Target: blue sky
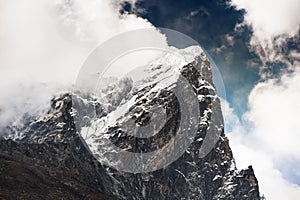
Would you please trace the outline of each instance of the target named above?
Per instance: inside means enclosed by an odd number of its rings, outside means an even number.
[[[232,7],[230,7],[226,1],[189,1],[179,0],[175,1],[167,0],[165,1],[138,1],[136,11],[138,15],[149,20],[153,24],[157,27],[163,27],[176,30],[188,35],[197,41],[207,50],[214,60],[222,74],[226,89],[227,98],[230,103],[235,109],[239,115],[246,111],[247,103],[247,97],[253,86],[257,83],[260,78],[258,74],[258,68],[261,63],[257,55],[250,51],[247,45],[251,36],[251,27],[247,26],[242,27],[239,31],[235,31],[235,26],[243,21],[244,17],[244,11],[238,11]]]
[[[296,125],[297,113],[288,110],[300,111],[297,101],[299,93],[298,71],[300,58],[299,28],[300,20],[297,13],[300,12],[300,6],[298,2],[292,0],[275,2],[267,0],[260,1],[222,0],[213,1],[155,0],[137,0],[134,6],[125,5],[123,11],[133,13],[150,21],[154,26],[173,29],[186,34],[200,43],[209,53],[220,70],[224,81],[227,97],[223,105],[226,109],[225,118],[226,132],[231,141],[231,145],[239,167],[253,164],[260,182],[262,192],[271,199],[283,199],[282,194],[287,193],[291,196],[284,196],[284,199],[293,199],[300,195],[300,176],[299,172],[300,154],[296,148],[300,141],[300,133]]]
[[[77,76],[81,66],[92,50],[107,40],[122,32],[143,28],[149,28],[157,31],[155,27],[174,29],[191,37],[200,43],[212,57],[221,72],[225,85],[227,97],[223,104],[226,129],[238,168],[245,168],[252,163],[259,182],[261,191],[269,199],[275,200],[290,199],[298,199],[300,195],[300,147],[300,131],[299,126],[300,100],[300,4],[299,0],[194,0],[129,0],[125,1],[105,0],[46,0],[42,1],[30,0],[23,2],[16,0],[4,1],[0,0],[0,119],[0,128],[12,122],[17,126],[21,123],[16,118],[28,113],[34,113],[38,110],[45,110],[52,96],[63,91],[69,91]]]

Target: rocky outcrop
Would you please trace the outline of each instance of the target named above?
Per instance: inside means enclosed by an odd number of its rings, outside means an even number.
[[[168,87],[156,89],[160,72],[168,70],[157,63],[152,68],[151,76],[147,79],[151,84],[142,83],[134,85],[129,80],[131,89],[126,88],[127,94],[122,102],[118,96],[118,103],[107,106],[107,101],[104,105],[99,99],[71,94],[66,94],[51,100],[51,108],[47,114],[39,119],[32,119],[19,131],[23,133],[20,138],[0,140],[0,197],[6,199],[160,199],[233,200],[260,200],[258,183],[251,166],[244,170],[237,170],[227,137],[224,134],[223,122],[219,100],[216,95],[215,88],[212,81],[212,75],[208,60],[202,51],[198,56],[193,57],[193,61],[185,64],[177,68],[184,79],[187,80],[197,98],[197,104],[200,112],[196,119],[189,115],[191,121],[199,121],[195,136],[192,142],[179,158],[170,164],[156,170],[142,173],[133,173],[121,171],[105,165],[100,162],[104,153],[109,151],[99,142],[104,135],[115,145],[129,152],[142,153],[157,151],[165,146],[177,133],[182,116],[182,105],[172,90]],[[147,126],[156,114],[150,110],[155,104],[166,110],[166,122],[157,134],[155,128],[146,130],[152,130],[151,137],[146,138],[139,138],[129,134],[131,129],[127,122],[132,121],[140,126]],[[115,121],[111,121],[110,115],[119,109],[118,104],[133,100],[128,110]],[[93,126],[100,127],[95,121],[103,118],[111,123],[104,124],[100,132],[94,131],[84,132],[86,126],[93,130]],[[202,149],[207,138],[215,141],[212,149]],[[94,111],[78,114],[78,107]],[[152,166],[162,161],[158,158],[151,161],[147,165]],[[182,82],[179,77],[173,84],[177,85]],[[186,102],[192,101],[188,95],[184,95]],[[186,108],[190,109],[191,103],[187,103]],[[188,89],[183,87],[181,91],[185,91]]]

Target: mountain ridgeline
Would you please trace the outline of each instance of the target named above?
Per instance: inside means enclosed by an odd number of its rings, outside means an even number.
[[[64,94],[56,97],[51,100],[48,112],[41,116],[30,117],[24,120],[24,125],[18,128],[9,126],[1,132],[7,136],[0,140],[0,199],[128,199],[133,200],[166,199],[175,200],[179,199],[204,200],[261,200],[258,183],[251,165],[246,169],[240,170],[236,168],[232,152],[230,148],[228,139],[224,133],[224,126],[220,103],[212,79],[212,73],[209,61],[200,47],[189,47],[178,52],[186,58],[186,63],[176,62],[168,53],[149,64],[148,68],[140,69],[139,78],[133,77],[109,79],[104,81],[107,87],[102,87],[101,94],[97,98],[87,94],[73,93]],[[138,167],[146,171],[129,172],[125,170],[118,170],[102,161],[107,159],[106,155],[111,151],[103,141],[107,141],[129,153],[124,155],[121,159],[122,163],[131,162],[131,154],[145,154],[155,152],[150,159],[140,163]],[[176,143],[175,149],[184,150],[171,163],[163,164],[168,159],[160,156],[173,138],[181,134],[184,125],[191,122],[198,124],[188,146],[183,142]],[[141,138],[133,134],[136,127],[148,127],[140,130]],[[184,104],[174,89],[181,84],[180,91]],[[196,104],[199,111],[197,116],[193,115],[193,109]],[[159,125],[161,117],[161,112],[165,112],[163,125]],[[170,76],[174,70],[180,75],[175,78]],[[187,89],[192,91],[194,97],[186,93]],[[182,81],[186,81],[189,85],[183,85]],[[166,157],[174,154],[168,153]],[[158,107],[159,111],[154,110]]]

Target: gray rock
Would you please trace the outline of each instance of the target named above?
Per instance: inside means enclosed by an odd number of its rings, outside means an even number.
[[[77,94],[65,94],[51,100],[51,107],[48,113],[38,119],[29,120],[18,132],[22,132],[22,136],[14,139],[0,140],[0,166],[5,166],[0,169],[0,197],[6,199],[61,199],[159,199],[232,200],[257,200],[261,199],[257,180],[252,167],[244,170],[237,170],[227,137],[225,136],[220,102],[216,95],[209,63],[204,54],[195,57],[194,61],[179,68],[182,77],[187,80],[198,100],[199,116],[189,119],[194,122],[199,121],[196,133],[191,144],[178,159],[163,168],[145,173],[131,173],[118,170],[100,163],[103,154],[110,151],[100,144],[102,135],[107,135],[113,144],[130,152],[141,153],[155,151],[164,147],[178,130],[182,112],[178,99],[168,87],[157,90],[152,90],[156,85],[155,78],[151,79],[151,84],[145,84],[135,85],[129,80],[131,92],[124,85],[126,95],[117,95],[114,102],[111,106],[107,106],[107,95],[105,105],[99,99]],[[122,116],[120,121],[116,121],[101,133],[94,133],[95,139],[87,141],[81,133],[81,127],[92,127],[95,120],[105,118],[111,113],[117,110],[123,96],[125,101],[134,100],[134,102],[126,113]],[[132,120],[140,126],[145,126],[156,117],[150,109],[157,104],[161,105],[166,111],[167,122],[157,134],[155,128],[150,129],[153,133],[140,133],[153,135],[149,138],[139,138],[129,134],[132,129],[126,122]],[[152,166],[162,161],[158,158],[148,165]],[[204,144],[208,142],[215,144],[211,148]],[[181,82],[179,77],[174,83],[178,86]],[[153,70],[161,70],[164,68],[155,66]],[[189,96],[185,96],[187,102],[192,101]],[[16,170],[8,171],[6,167],[12,167]],[[79,109],[87,111],[79,113]],[[125,94],[122,90],[119,94]]]

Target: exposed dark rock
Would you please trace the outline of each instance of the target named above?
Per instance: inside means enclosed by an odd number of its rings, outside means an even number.
[[[40,119],[34,119],[26,124],[20,131],[23,135],[15,140],[5,139],[0,140],[0,199],[155,199],[236,200],[260,200],[258,183],[251,166],[247,169],[240,171],[236,169],[233,156],[224,132],[220,103],[216,95],[212,79],[211,69],[205,55],[200,55],[195,61],[180,68],[180,72],[193,88],[194,94],[198,97],[199,115],[200,122],[193,142],[180,158],[171,164],[161,169],[146,173],[131,173],[119,171],[103,165],[93,156],[89,146],[79,133],[82,127],[91,125],[92,119],[104,117],[117,108],[117,104],[122,102],[122,96],[112,97],[116,101],[110,106],[105,108],[97,99],[70,94],[66,94],[51,100],[51,108],[48,113]],[[124,129],[121,123],[117,123],[102,134],[108,134],[111,140],[115,145],[132,152],[142,152],[153,151],[161,148],[177,133],[181,110],[179,102],[174,94],[166,88],[156,91],[150,91],[155,85],[146,86],[137,90],[131,95],[126,95],[127,100],[136,96],[135,103],[126,114],[130,120],[134,120],[139,126],[147,126],[156,114],[150,110],[153,106],[159,104],[166,112],[167,123],[162,127],[161,131],[146,139],[132,136],[127,134],[131,127]],[[200,150],[207,136],[209,128],[213,130],[217,140],[211,151],[203,157]],[[87,112],[79,114],[75,108],[84,107]],[[190,97],[186,95],[186,102],[191,101]],[[130,90],[124,86],[126,93]],[[161,70],[161,66],[153,70]]]

